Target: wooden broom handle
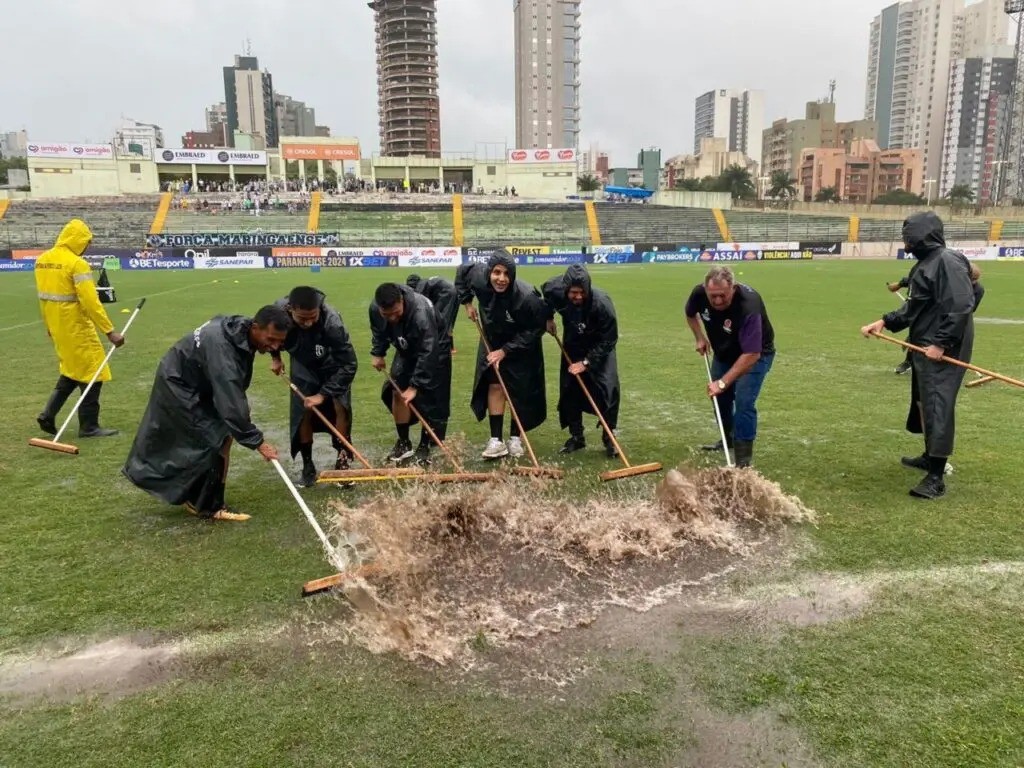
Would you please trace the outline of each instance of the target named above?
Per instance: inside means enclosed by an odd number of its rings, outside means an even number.
[[[368,469],[372,469],[372,466],[341,433],[323,414],[315,405],[311,410],[322,422],[328,429],[343,445],[347,449]],[[304,401],[306,397],[287,376],[283,376],[284,380],[299,399]]]
[[[494,370],[514,420],[520,431],[521,439],[525,444],[535,468],[541,468],[521,422],[499,369],[498,365],[491,366]],[[481,323],[478,316],[474,320],[479,332],[481,340],[488,354],[492,352]]]
[[[961,367],[1018,387],[1024,388],[1024,381],[1017,380],[979,367],[963,361],[943,355],[940,359],[941,361]],[[873,330],[872,335],[883,340],[922,354],[926,354],[924,348],[909,343]]]
[[[574,374],[581,388],[601,423],[605,431],[618,451],[620,457],[627,468],[631,468],[631,465],[613,433],[585,384],[582,378],[579,374]],[[558,344],[564,358],[569,366],[573,364],[562,341],[556,331],[552,334]]]
[[[450,450],[438,437],[427,421],[411,402],[405,404],[417,418],[432,439],[445,454],[452,464],[457,473],[463,473],[464,471],[458,460]],[[393,388],[397,396],[402,397],[402,390],[390,374],[385,370],[381,368],[381,372],[386,376],[388,381]]]

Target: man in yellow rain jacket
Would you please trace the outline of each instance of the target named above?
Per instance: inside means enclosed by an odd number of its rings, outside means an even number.
[[[75,389],[83,390],[103,363],[105,352],[97,336],[97,329],[119,348],[124,342],[123,336],[116,332],[98,297],[91,268],[82,255],[91,243],[93,233],[83,221],[74,218],[66,224],[53,248],[40,255],[35,264],[35,279],[42,316],[58,357],[60,376],[53,392],[37,421],[42,430],[52,435],[57,433],[56,416]],[[104,366],[79,408],[79,437],[104,437],[117,434],[116,430],[99,427],[99,400],[102,382],[111,380],[110,367]]]

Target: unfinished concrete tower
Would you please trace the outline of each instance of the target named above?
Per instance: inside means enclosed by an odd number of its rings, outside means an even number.
[[[386,156],[404,156],[419,155],[437,158],[441,154],[436,29],[436,0],[374,0],[367,4],[375,13],[380,141],[382,154]]]

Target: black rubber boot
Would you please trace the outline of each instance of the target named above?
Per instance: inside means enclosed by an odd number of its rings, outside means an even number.
[[[79,438],[94,438],[114,436],[119,434],[117,430],[102,428],[99,424],[101,382],[96,382],[86,395],[79,409],[79,421],[80,425]]]
[[[735,440],[734,445],[735,463],[738,468],[746,468],[752,466],[754,441]]]
[[[944,496],[946,491],[944,480],[942,474],[932,474],[930,473],[915,487],[909,491],[910,495],[917,498],[932,500]]]
[[[566,454],[585,449],[586,446],[585,437],[581,434],[579,435],[573,435],[567,440],[559,451],[560,454]]]
[[[37,422],[42,430],[51,435],[57,435],[56,417],[77,386],[77,382],[64,376],[60,376],[42,412],[37,418]]]

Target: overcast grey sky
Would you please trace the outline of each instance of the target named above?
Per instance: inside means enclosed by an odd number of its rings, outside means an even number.
[[[35,141],[108,141],[122,115],[163,125],[168,146],[179,146],[184,131],[204,128],[204,106],[224,99],[221,67],[230,64],[248,37],[262,67],[271,71],[276,89],[315,107],[318,122],[331,126],[333,135],[357,135],[366,153],[377,150],[376,83],[372,13],[363,0],[43,0],[0,0],[1,46],[6,75],[0,79],[0,130],[26,128]],[[826,96],[829,78],[837,79],[838,114],[843,120],[862,116],[869,23],[886,0],[584,0],[582,14],[582,147],[594,142],[610,154],[613,165],[630,164],[641,146],[660,146],[664,156],[692,151],[694,97],[713,88],[752,88],[766,91],[766,124],[777,117],[801,117],[805,101]],[[472,150],[481,142],[514,143],[513,43],[512,0],[438,0],[442,141],[445,151]]]

